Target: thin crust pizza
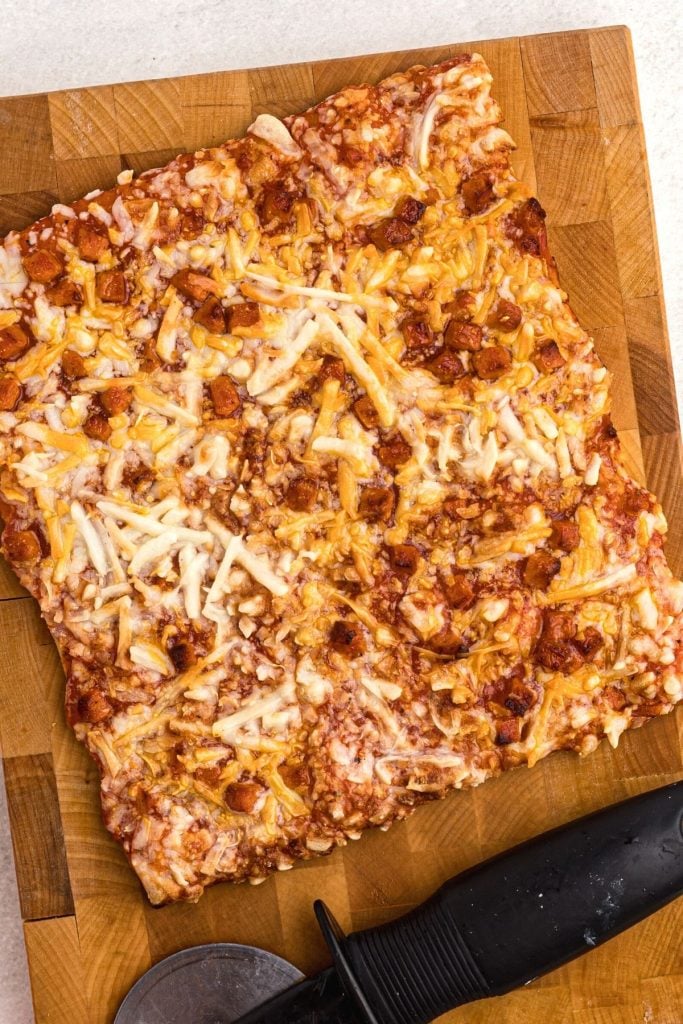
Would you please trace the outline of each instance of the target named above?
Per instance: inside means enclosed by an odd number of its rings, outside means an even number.
[[[491,75],[480,56],[465,54],[432,68],[417,67],[374,86],[352,87],[283,122],[261,114],[243,139],[193,154],[64,206],[0,246],[0,484],[3,552],[39,604],[65,663],[67,717],[99,766],[105,824],[124,849],[153,903],[199,897],[206,886],[221,879],[256,881],[409,814],[416,805],[565,747],[583,753],[670,709],[683,695],[682,584],[672,578],[661,550],[666,523],[657,499],[628,477],[609,413],[609,375],[566,302],[548,248],[543,209],[510,170],[511,140],[490,95]]]

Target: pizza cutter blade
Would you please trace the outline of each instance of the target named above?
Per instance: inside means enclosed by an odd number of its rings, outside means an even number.
[[[296,967],[278,956],[257,948],[233,943],[216,943],[197,946],[179,951],[156,964],[137,981],[120,1006],[113,1024],[229,1024],[233,1024],[248,1011],[302,981],[305,977]]]
[[[317,920],[332,955],[333,966],[311,978],[304,978],[290,963],[251,947],[224,945],[197,947],[166,959],[141,979],[125,1000],[114,1024],[281,1024],[425,1024],[449,1010],[475,1000],[508,992],[600,945],[683,893],[683,781],[640,795],[542,835],[450,880],[423,904],[391,923],[345,936],[322,901],[314,903]]]

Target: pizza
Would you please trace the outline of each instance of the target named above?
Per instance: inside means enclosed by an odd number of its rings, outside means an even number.
[[[492,78],[480,55],[463,54],[432,68],[416,67],[373,86],[351,87],[284,121],[260,114],[243,139],[191,154],[66,206],[6,239],[0,249],[0,483],[3,552],[42,610],[65,666],[67,718],[99,766],[105,826],[124,848],[152,903],[196,898],[218,879],[258,881],[408,815],[417,805],[563,748],[589,754],[605,736],[615,746],[624,730],[670,711],[683,695],[682,583],[673,578],[662,553],[666,522],[656,498],[628,477],[610,414],[609,375],[566,301],[548,248],[544,210],[509,168],[512,142],[490,93]]]

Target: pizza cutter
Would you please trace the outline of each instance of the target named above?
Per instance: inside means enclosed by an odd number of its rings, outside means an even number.
[[[508,992],[599,945],[683,894],[683,785],[683,780],[617,804],[540,836],[448,881],[425,903],[391,923],[345,936],[323,902],[315,901],[316,918],[331,952],[333,966],[308,979],[283,959],[258,949],[226,943],[191,948],[165,959],[140,979],[121,1005],[114,1024],[292,1024],[425,1024],[451,1009],[471,1001]]]

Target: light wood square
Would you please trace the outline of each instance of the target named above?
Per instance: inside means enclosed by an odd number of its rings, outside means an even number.
[[[149,81],[114,86],[114,92],[120,151],[127,152],[157,150],[177,147],[178,151],[184,148],[183,127],[180,98],[180,87],[177,81],[170,80]]]
[[[117,152],[119,144],[113,86],[68,90],[51,94],[48,98],[55,154],[57,160],[103,156]]]

